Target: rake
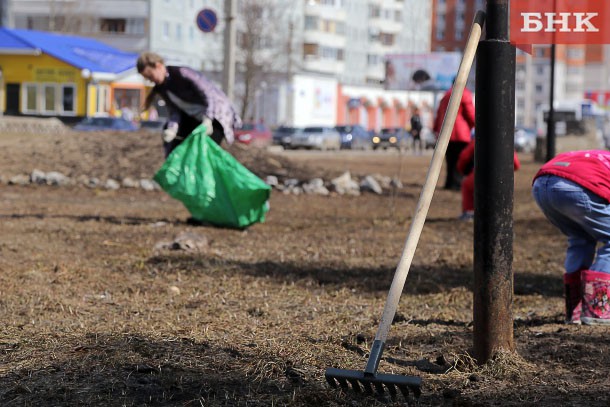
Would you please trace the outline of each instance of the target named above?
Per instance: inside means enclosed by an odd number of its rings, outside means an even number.
[[[439,138],[435,148],[429,169],[416,209],[399,264],[395,273],[374,341],[364,371],[328,368],[325,373],[326,380],[331,387],[340,388],[347,392],[350,388],[357,393],[383,395],[386,389],[394,400],[399,392],[407,399],[410,391],[417,397],[421,396],[421,377],[378,373],[377,369],[381,360],[389,330],[395,315],[405,282],[439,176],[442,167],[442,163],[455,122],[470,69],[472,65],[481,33],[485,15],[482,11],[478,11],[474,19],[462,60],[454,84],[447,111],[444,118]]]

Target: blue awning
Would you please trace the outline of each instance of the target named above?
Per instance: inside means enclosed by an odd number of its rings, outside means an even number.
[[[29,30],[0,28],[0,53],[10,53],[41,52],[47,54],[82,70],[88,70],[92,73],[101,73],[118,74],[133,69],[137,58],[137,54],[125,52],[93,39],[69,35]]]

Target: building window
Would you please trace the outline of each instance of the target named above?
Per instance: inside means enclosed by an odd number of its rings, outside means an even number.
[[[170,32],[169,22],[163,22],[162,27],[162,35],[164,39],[168,39],[169,37],[169,30]]]
[[[543,86],[539,84],[538,83],[535,87],[536,94],[537,93],[542,93],[543,89]]]
[[[125,31],[129,34],[141,35],[145,33],[145,23],[144,19],[138,18],[127,19],[127,31]]]
[[[303,51],[305,56],[317,56],[318,48],[318,44],[309,43],[305,43],[303,46]]]
[[[37,84],[28,83],[24,83],[23,88],[23,102],[22,110],[26,113],[35,113],[38,109],[37,104],[38,92],[38,88]]]
[[[56,89],[55,85],[51,84],[45,84],[41,87],[43,88],[42,111],[44,113],[54,113],[56,110],[55,106],[56,102]]]
[[[62,111],[65,113],[75,113],[76,109],[75,108],[76,104],[75,101],[76,89],[75,85],[62,85]]]
[[[374,54],[368,54],[367,57],[367,65],[371,66],[375,66],[379,64],[380,58],[378,55]]]
[[[114,19],[104,18],[100,20],[100,32],[119,33],[125,33],[126,29],[126,19]]]
[[[445,36],[445,32],[444,29],[437,29],[436,32],[436,39],[439,40],[443,40]]]
[[[190,26],[189,29],[189,36],[190,40],[194,40],[195,36],[195,31],[193,26]]]
[[[176,27],[176,38],[177,40],[181,40],[182,38],[182,26],[179,24],[177,24]]]
[[[381,14],[381,11],[379,6],[375,5],[369,5],[369,18],[379,18]]]
[[[567,53],[567,57],[570,59],[580,59],[584,58],[584,49],[580,48],[568,48]]]
[[[394,35],[392,34],[384,33],[380,33],[379,37],[380,43],[386,46],[390,46],[394,45],[395,39]]]
[[[318,28],[318,17],[314,16],[305,16],[305,29],[308,30],[317,30]]]
[[[342,22],[336,22],[335,25],[335,33],[338,35],[345,35],[345,24]]]

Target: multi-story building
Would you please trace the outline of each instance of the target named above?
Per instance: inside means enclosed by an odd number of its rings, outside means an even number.
[[[429,34],[430,30],[430,3],[419,0],[306,0],[304,9],[303,44],[303,56],[302,71],[312,72],[334,76],[342,83],[350,85],[370,85],[379,86],[384,79],[384,57],[388,54],[426,52],[430,50]]]
[[[463,51],[474,16],[478,10],[485,10],[485,0],[433,0],[432,11],[431,51]]]

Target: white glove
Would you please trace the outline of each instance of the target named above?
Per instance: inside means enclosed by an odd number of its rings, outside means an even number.
[[[206,135],[210,136],[213,132],[213,126],[212,121],[209,117],[205,116],[204,117],[202,123],[206,128]]]
[[[178,124],[176,123],[169,123],[167,127],[162,133],[162,138],[164,142],[169,143],[176,138],[178,129]]]

